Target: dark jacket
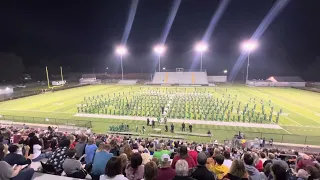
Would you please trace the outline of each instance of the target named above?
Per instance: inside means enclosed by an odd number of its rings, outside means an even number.
[[[12,153],[10,153],[6,155],[3,160],[5,161],[12,166],[15,164],[20,165],[27,165],[31,164],[31,160],[30,159],[26,159],[25,157],[20,154]]]
[[[199,180],[215,180],[216,178],[216,176],[205,167],[207,166],[198,165],[193,171],[191,175],[191,177]]]
[[[188,176],[176,176],[171,180],[195,180],[195,179]]]
[[[253,166],[245,165],[246,171],[247,171],[249,176],[251,180],[261,180],[261,176],[259,171]]]

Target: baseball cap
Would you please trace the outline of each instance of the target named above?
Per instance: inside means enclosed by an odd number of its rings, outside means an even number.
[[[199,146],[197,146],[196,150],[199,152],[203,151],[201,150],[203,149]]]
[[[161,162],[169,162],[170,160],[170,156],[167,154],[163,154],[161,157]]]

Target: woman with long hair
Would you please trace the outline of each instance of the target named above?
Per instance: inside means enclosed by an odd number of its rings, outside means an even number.
[[[144,180],[156,180],[157,178],[158,171],[158,167],[156,163],[152,161],[147,163],[146,164],[144,168]]]
[[[105,169],[105,175],[101,175],[100,178],[100,180],[129,180],[122,174],[121,163],[121,159],[116,157],[112,157],[107,163]]]
[[[127,144],[125,145],[124,146],[123,154],[124,152],[127,156],[128,160],[131,160],[131,157],[133,153],[131,147]]]
[[[143,178],[144,174],[144,166],[142,164],[142,158],[140,154],[141,153],[136,153],[132,154],[130,162],[127,166],[127,167],[125,171],[126,175],[129,180],[141,180]]]
[[[239,159],[234,159],[232,163],[228,173],[223,178],[223,180],[248,180],[248,175],[246,171],[244,163]]]

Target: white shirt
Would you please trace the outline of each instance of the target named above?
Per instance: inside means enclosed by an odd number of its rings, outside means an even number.
[[[232,163],[232,160],[229,159],[225,159],[223,163],[223,165],[227,166],[230,170],[230,168]]]
[[[109,177],[105,175],[101,175],[99,180],[129,180],[125,177],[123,176],[125,175],[120,174],[118,175],[114,176],[116,177],[110,178]]]
[[[34,159],[38,157],[41,153],[41,146],[37,144],[36,144],[34,145],[33,146],[33,152],[32,159]]]

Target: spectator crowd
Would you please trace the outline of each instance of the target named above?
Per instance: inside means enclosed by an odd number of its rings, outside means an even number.
[[[51,127],[45,128],[16,127],[1,125],[0,133],[0,180],[31,180],[35,171],[59,176],[63,175],[74,178],[100,180],[216,180],[313,180],[320,179],[320,156],[313,154],[308,154],[291,150],[267,149],[263,147],[241,148],[230,147],[213,143],[201,143],[173,140],[142,138],[137,138],[122,136],[90,133],[90,131],[85,132],[77,131],[71,133],[63,132]],[[35,170],[29,166],[33,163],[41,163],[40,168]]]

